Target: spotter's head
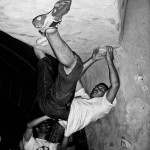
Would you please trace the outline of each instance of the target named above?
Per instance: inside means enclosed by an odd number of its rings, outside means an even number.
[[[48,136],[52,129],[53,125],[53,121],[50,119],[47,120],[41,123],[35,127],[35,135],[34,133],[35,137],[40,137],[38,136],[43,135]]]

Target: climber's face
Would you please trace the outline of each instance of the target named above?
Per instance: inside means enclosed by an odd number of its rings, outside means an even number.
[[[95,86],[92,91],[90,95],[91,98],[98,97],[103,97],[105,93],[108,89],[108,87],[103,84],[99,84]]]

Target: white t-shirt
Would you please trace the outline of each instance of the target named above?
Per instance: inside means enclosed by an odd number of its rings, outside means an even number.
[[[57,150],[57,145],[59,144],[55,143],[57,144],[51,143],[43,139],[35,138],[32,136],[29,141],[25,142],[27,141],[23,140],[24,145],[24,149],[27,150]]]
[[[70,111],[69,115],[68,120],[67,122],[60,121],[60,125],[61,123],[65,128],[65,136],[69,136],[73,133],[82,129],[86,126],[91,122],[94,122],[103,117],[110,112],[111,108],[116,105],[116,98],[113,102],[113,104],[110,103],[106,98],[106,92],[105,95],[103,97],[91,98],[88,95],[85,91],[83,87],[82,89],[78,91],[75,93],[75,97],[73,101],[72,102]]]

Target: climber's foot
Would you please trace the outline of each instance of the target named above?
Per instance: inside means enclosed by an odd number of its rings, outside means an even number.
[[[71,3],[72,0],[59,0],[59,1],[55,3],[54,7],[50,12],[46,14],[40,15],[34,18],[32,22],[35,28],[40,28],[40,33],[45,32],[45,30],[49,28],[50,27],[58,27],[58,26],[60,23],[62,19],[63,15],[67,14],[70,9]]]

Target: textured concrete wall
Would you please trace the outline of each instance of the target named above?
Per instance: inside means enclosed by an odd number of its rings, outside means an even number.
[[[123,41],[120,48],[115,50],[115,64],[119,73],[120,78],[121,82],[121,86],[119,91],[117,95],[117,106],[106,116],[95,123],[90,124],[86,129],[87,136],[90,150],[150,150],[150,142],[149,144],[150,136],[150,79],[150,42],[149,15],[150,11],[149,6],[149,0],[129,0],[128,2]],[[93,86],[99,82],[105,82],[109,84],[108,77],[108,69],[105,61],[97,62],[94,66],[89,69],[87,73],[83,78],[83,82],[87,88],[87,91],[90,92]]]
[[[124,18],[125,7],[127,0],[72,0],[72,4],[69,13],[65,15],[61,24],[59,28],[61,34],[73,50],[79,53],[86,53],[90,52],[93,47],[100,45],[110,44],[111,45],[118,46],[120,43],[123,31],[123,26],[122,26]],[[36,40],[42,37],[38,31],[38,30],[34,28],[32,24],[32,20],[35,16],[49,12],[53,7],[57,0],[0,0],[0,30],[1,30],[22,41],[33,46],[37,47],[46,51],[51,50],[49,46],[39,46],[36,44]]]

